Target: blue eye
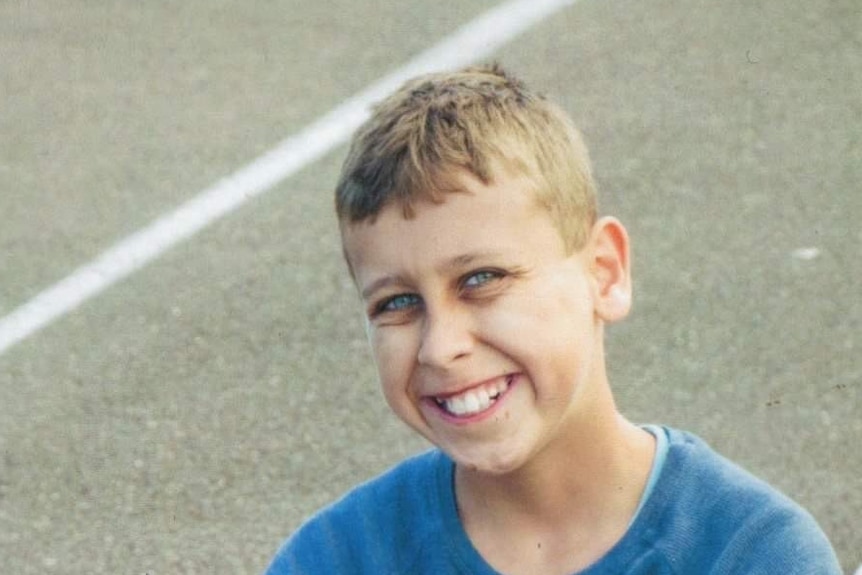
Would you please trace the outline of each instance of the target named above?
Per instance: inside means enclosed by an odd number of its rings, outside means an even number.
[[[415,294],[399,294],[383,301],[377,307],[377,312],[380,313],[402,311],[416,306],[419,302],[419,297]]]
[[[468,276],[463,282],[462,286],[469,288],[478,287],[502,276],[497,272],[485,270],[486,271],[481,271]]]

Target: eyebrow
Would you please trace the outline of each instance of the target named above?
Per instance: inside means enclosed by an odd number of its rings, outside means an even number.
[[[443,263],[440,269],[447,269],[467,267],[478,260],[489,259],[500,255],[496,252],[476,252],[457,256]]]
[[[437,268],[440,271],[464,268],[469,266],[478,260],[485,260],[499,257],[499,252],[488,251],[462,254],[445,261]],[[380,278],[374,281],[360,292],[361,297],[366,300],[375,292],[384,288],[394,285],[402,284],[406,283],[403,277],[399,275],[388,275]]]

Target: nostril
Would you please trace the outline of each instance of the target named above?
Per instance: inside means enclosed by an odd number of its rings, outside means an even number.
[[[454,312],[449,312],[444,315],[440,314],[435,317],[427,314],[418,353],[418,360],[420,364],[442,366],[456,360],[468,357],[473,347],[473,337],[462,318]]]

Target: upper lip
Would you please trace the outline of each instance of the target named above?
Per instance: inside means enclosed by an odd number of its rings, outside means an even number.
[[[427,394],[426,397],[442,400],[463,394],[473,389],[476,389],[494,382],[501,379],[508,379],[512,377],[513,373],[503,373],[503,374],[480,380],[465,385],[457,386],[442,386],[444,391]]]

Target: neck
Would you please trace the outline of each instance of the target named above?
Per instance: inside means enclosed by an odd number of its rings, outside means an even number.
[[[595,526],[597,520],[611,520],[631,516],[636,508],[650,472],[655,443],[648,433],[630,423],[615,411],[608,417],[592,421],[565,432],[572,439],[551,444],[527,465],[515,472],[503,475],[492,475],[458,468],[456,475],[456,491],[465,519],[469,519],[470,511],[478,511],[477,516],[496,517],[495,523],[519,516],[521,524],[532,524],[552,527],[562,523],[576,522]]]
[[[646,484],[654,453],[654,440],[647,432],[630,423],[618,413],[608,386],[600,386],[569,420],[568,429],[560,429],[556,440],[550,443],[527,464],[512,473],[496,475],[458,468],[456,472],[456,491],[462,520],[469,532],[471,525],[518,525],[538,531],[585,528],[594,530],[604,524],[624,532],[636,509]]]

